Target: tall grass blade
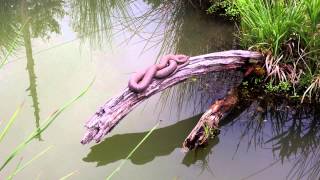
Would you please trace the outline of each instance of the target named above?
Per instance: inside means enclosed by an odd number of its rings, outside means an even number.
[[[0,134],[0,143],[1,143],[3,139],[8,132],[11,127],[16,119],[17,116],[20,112],[23,106],[23,102],[16,110],[9,120],[9,121],[3,130]]]
[[[20,144],[14,149],[1,166],[0,169],[1,172],[7,164],[18,154],[23,150],[26,146],[27,145],[40,134],[48,128],[61,113],[76,101],[81,97],[89,90],[92,85],[94,81],[94,78],[91,83],[77,96],[68,102],[64,104],[64,105],[49,116],[45,121],[43,125],[36,129],[30,134],[28,138],[27,138]]]
[[[110,180],[121,168],[125,163],[133,154],[146,140],[153,132],[159,125],[160,123],[159,121],[146,135],[138,144],[128,155],[120,164],[106,179],[106,180]]]
[[[60,178],[59,180],[66,180],[67,179],[76,173],[78,171],[74,171]]]
[[[12,180],[14,176],[18,174],[21,171],[27,167],[36,160],[42,156],[50,150],[53,146],[49,146],[49,147],[42,151],[36,155],[30,160],[24,164],[20,166],[18,166],[18,168],[12,173],[11,174],[7,179],[10,180]]]

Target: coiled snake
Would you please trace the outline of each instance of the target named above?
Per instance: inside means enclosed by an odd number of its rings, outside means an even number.
[[[132,91],[137,93],[142,92],[150,85],[154,77],[159,79],[164,78],[176,73],[179,69],[185,66],[189,63],[189,57],[185,55],[176,55],[170,54],[162,57],[159,64],[156,64],[152,65],[146,69],[137,72],[133,75],[131,77],[128,84],[128,88]]]

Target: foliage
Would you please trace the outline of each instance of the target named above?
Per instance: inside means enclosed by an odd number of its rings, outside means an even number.
[[[233,2],[233,0],[211,0],[211,4],[213,4],[208,8],[207,12],[210,14],[217,13],[221,16],[226,16],[230,18],[231,20],[235,20],[238,19],[239,15],[239,12],[237,8]]]
[[[307,90],[311,83],[310,79],[315,81],[315,77],[319,72],[320,60],[319,62],[320,52],[320,0],[295,0],[291,1],[281,0],[235,0],[234,3],[238,9],[241,17],[240,34],[240,38],[242,46],[254,50],[260,51],[266,55],[266,67],[268,78],[273,84],[268,84],[265,90],[274,92],[275,90],[284,91],[284,85],[290,84],[298,92]],[[312,86],[317,90],[319,86]],[[305,84],[307,82],[310,84]]]
[[[20,112],[22,108],[23,104],[21,104],[16,110],[12,116],[10,118],[7,124],[4,128],[0,133],[0,143],[1,143],[3,139],[6,135],[11,127],[15,121],[17,116]]]
[[[279,55],[279,51],[282,43],[289,39],[293,33],[302,31],[301,22],[303,22],[305,18],[302,5],[298,5],[295,3],[302,4],[294,1],[289,1],[288,3],[284,3],[282,0],[276,1],[267,2],[263,0],[236,0],[235,3],[240,13],[241,17],[241,39],[244,46],[248,47],[254,45],[258,45],[265,50],[271,50],[275,56]]]
[[[274,93],[278,93],[282,92],[285,93],[289,91],[290,91],[291,87],[290,83],[286,81],[281,81],[281,82],[277,84],[273,84],[271,81],[267,83],[265,87],[266,87],[266,92]]]
[[[210,126],[206,121],[203,126],[204,133],[205,137],[204,140],[206,140],[210,138],[212,138],[212,139],[216,137],[216,136],[220,134],[220,129],[215,128]]]

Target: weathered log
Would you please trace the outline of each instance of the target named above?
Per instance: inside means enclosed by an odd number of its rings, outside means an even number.
[[[257,52],[238,50],[232,50],[228,51],[224,51],[192,57],[190,57],[188,65],[180,69],[173,75],[164,79],[155,79],[144,92],[138,93],[132,92],[127,88],[119,95],[106,102],[85,124],[87,131],[81,142],[82,144],[86,144],[93,140],[100,142],[103,136],[110,132],[120,121],[124,117],[136,107],[140,103],[149,97],[167,88],[184,81],[189,78],[202,75],[211,72],[227,70],[233,70],[238,68],[249,62],[249,59],[253,59],[262,60],[262,55]]]
[[[219,123],[225,113],[231,110],[238,102],[238,96],[237,89],[233,88],[228,93],[226,97],[220,100],[217,100],[201,117],[197,124],[191,132],[184,141],[182,146],[185,151],[188,151],[199,146],[205,145],[208,141],[210,138],[214,138],[216,136],[220,133],[219,127]]]

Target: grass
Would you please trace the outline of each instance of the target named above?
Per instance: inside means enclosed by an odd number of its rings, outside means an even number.
[[[121,168],[126,162],[134,153],[146,140],[153,132],[158,127],[160,123],[159,121],[144,137],[135,147],[128,155],[120,164],[116,169],[112,171],[110,175],[106,178],[106,180],[110,180],[118,171],[120,171]]]
[[[8,132],[12,125],[16,119],[16,118],[20,112],[23,106],[23,102],[16,110],[14,113],[10,118],[7,124],[1,132],[0,135],[0,144]]]
[[[307,89],[314,88],[318,91],[320,87],[310,83],[303,87],[301,80],[311,76],[311,79],[315,79],[320,70],[319,68],[320,64],[319,58],[320,56],[320,0],[294,0],[290,1],[280,0],[235,0],[234,2],[240,14],[241,19],[240,28],[240,38],[242,46],[254,50],[259,51],[266,55],[266,68],[268,76],[267,79],[276,84],[282,82],[289,82],[294,90],[300,92],[305,92],[303,97],[307,94],[311,97],[315,93],[307,93]]]
[[[31,132],[28,137],[11,151],[11,152],[0,166],[0,172],[3,171],[6,166],[31,142],[38,137],[38,135],[45,131],[57,118],[57,117],[79,99],[89,90],[92,85],[94,81],[94,80],[83,90],[82,90],[80,94],[69,101],[63,105],[58,109],[51,114],[40,127]],[[19,112],[20,112],[21,106],[20,106],[12,116],[9,121],[9,122],[6,127],[2,132],[0,137],[5,137],[5,136],[10,129],[12,124],[15,120]],[[47,151],[44,151],[37,155],[29,161],[24,165],[20,166],[18,164],[18,168],[8,177],[12,177],[29,165],[35,160]]]
[[[264,0],[238,0],[234,2],[237,6],[241,15],[241,39],[244,46],[248,47],[254,45],[261,45],[263,49],[272,51],[273,55],[275,56],[279,55],[280,51],[281,44],[290,38],[293,33],[300,32],[302,31],[301,22],[305,21],[304,6],[300,3],[295,1],[295,0],[285,3],[281,0],[277,1],[272,1],[268,3]]]
[[[16,169],[11,173],[7,179],[10,180],[21,171],[27,167],[31,164],[36,160],[42,156],[49,151],[52,147],[53,146],[49,146],[49,147],[42,151],[36,155],[30,160],[24,164],[23,165],[19,165],[22,163],[19,163]]]
[[[60,180],[65,180],[77,173],[77,171],[72,171],[74,172],[71,172],[64,176],[59,179]]]

